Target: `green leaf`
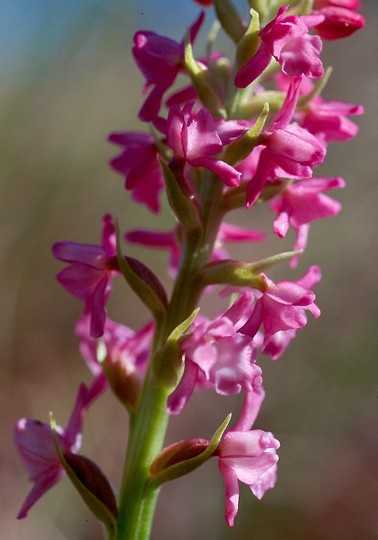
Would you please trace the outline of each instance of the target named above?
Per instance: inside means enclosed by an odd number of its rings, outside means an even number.
[[[227,116],[223,101],[221,97],[221,93],[218,89],[218,85],[210,70],[202,64],[199,64],[194,58],[192,46],[190,40],[189,35],[187,33],[185,45],[185,65],[200,100],[207,109],[215,116],[225,119],[228,117]]]
[[[180,340],[182,336],[190,326],[199,312],[199,307],[184,321],[173,330],[163,345],[157,352],[153,360],[153,366],[155,378],[159,385],[164,387],[165,389],[173,391],[176,387],[182,373],[182,352],[180,346]]]
[[[235,117],[243,119],[254,118],[262,109],[265,103],[268,104],[270,112],[278,112],[281,108],[285,98],[285,94],[283,92],[273,91],[266,91],[259,94],[249,95],[247,91],[245,98],[242,93],[242,95],[235,110]]]
[[[179,177],[182,173],[178,163],[176,167],[173,164],[174,169],[177,174],[175,175],[167,164],[160,160],[160,164],[162,169],[165,181],[167,196],[169,204],[177,219],[187,233],[194,233],[201,234],[202,226],[198,207],[195,201],[191,198],[191,194],[186,190],[185,181]]]
[[[208,285],[219,284],[241,287],[248,287],[260,290],[265,290],[265,281],[253,267],[253,265],[249,263],[244,263],[234,260],[224,260],[209,263],[202,268],[197,275],[198,281],[203,288]]]
[[[254,124],[246,133],[235,141],[228,145],[224,154],[224,161],[232,165],[235,165],[247,157],[255,147],[261,144],[260,135],[263,129],[269,113],[269,107],[268,103],[264,103],[262,111]]]
[[[288,13],[290,15],[294,15],[301,16],[309,14],[312,13],[314,0],[301,0],[298,4],[290,9]]]
[[[266,290],[266,281],[264,277],[261,273],[268,268],[302,253],[304,250],[296,250],[298,251],[283,252],[253,263],[245,263],[234,260],[229,260],[217,261],[209,263],[199,270],[197,277],[198,281],[202,287],[214,284],[220,284],[241,287],[248,287],[257,289],[263,292]]]
[[[302,249],[293,251],[283,252],[261,260],[251,264],[251,271],[257,272],[261,272],[277,264],[288,260],[295,256],[302,254],[304,250]]]
[[[236,70],[239,70],[243,66],[253,57],[257,50],[259,46],[261,41],[259,36],[260,28],[259,17],[259,13],[253,9],[250,10],[251,17],[251,21],[249,26],[247,30],[242,37],[239,42],[236,49]]]

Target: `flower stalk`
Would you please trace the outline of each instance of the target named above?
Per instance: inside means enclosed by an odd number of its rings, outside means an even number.
[[[63,287],[83,302],[84,310],[75,329],[81,352],[91,374],[91,384],[81,385],[67,428],[22,418],[15,427],[15,442],[33,485],[17,517],[24,518],[35,502],[66,474],[96,517],[102,522],[110,540],[148,540],[151,536],[158,494],[163,484],[189,472],[215,456],[225,486],[225,520],[233,527],[239,504],[239,481],[247,484],[258,499],[276,484],[279,441],[269,432],[252,428],[265,398],[260,357],[280,358],[310,316],[317,318],[321,314],[312,288],[321,280],[321,269],[313,264],[299,278],[274,281],[266,274],[272,266],[289,262],[292,270],[298,265],[307,245],[310,225],[318,219],[337,216],[342,206],[324,192],[345,186],[342,178],[315,177],[316,167],[324,162],[329,142],[349,140],[357,134],[357,126],[346,117],[363,113],[361,106],[339,101],[325,102],[320,95],[330,74],[321,63],[322,40],[348,36],[342,30],[341,17],[353,22],[355,30],[364,25],[355,4],[341,10],[333,2],[291,1],[277,9],[263,1],[248,0],[245,14],[240,14],[230,0],[196,0],[204,9],[213,6],[220,26],[235,44],[235,57],[229,61],[221,51],[214,51],[216,33],[212,30],[206,56],[196,56],[194,46],[205,16],[202,11],[179,42],[153,32],[141,31],[134,35],[133,54],[149,92],[138,114],[141,121],[149,124],[149,132],[112,133],[108,139],[122,149],[110,162],[112,169],[122,174],[133,201],[158,214],[163,192],[176,222],[169,231],[134,229],[124,234],[127,242],[169,251],[168,273],[174,279],[170,298],[158,276],[144,263],[124,253],[120,229],[110,214],[103,216],[101,245],[58,242],[53,247],[54,257],[68,265],[56,276]],[[130,414],[127,447],[116,499],[110,483],[96,463],[79,453],[86,409],[108,389]],[[195,392],[213,391],[222,396],[243,395],[243,405],[238,421],[229,429],[230,414],[209,440],[200,436],[164,446],[171,415],[179,415]],[[253,214],[254,206],[267,205],[275,215],[271,230],[283,240],[291,227],[297,235],[295,245],[262,259],[239,261],[228,254],[226,243],[254,243],[266,240],[266,232],[224,222],[225,216],[237,209]],[[144,327],[135,331],[110,319],[106,309],[114,279],[122,278],[152,316]],[[202,295],[215,294],[228,299],[224,311],[210,320],[201,312]],[[172,88],[179,74],[187,78],[190,84],[178,90]]]

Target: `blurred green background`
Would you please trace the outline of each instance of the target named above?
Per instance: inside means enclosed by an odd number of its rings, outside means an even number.
[[[12,443],[13,424],[22,415],[46,421],[51,409],[62,426],[68,418],[79,381],[90,380],[72,331],[82,306],[59,286],[53,276],[62,267],[50,255],[51,244],[58,240],[98,243],[102,215],[109,211],[118,216],[123,229],[144,226],[169,227],[170,217],[166,210],[158,217],[151,217],[144,208],[131,204],[121,179],[106,164],[118,149],[105,142],[108,132],[140,127],[135,115],[142,102],[140,91],[143,81],[132,60],[130,50],[133,32],[144,27],[180,40],[198,10],[192,1],[94,0],[3,0],[1,30],[2,85],[0,90],[1,146],[1,326],[1,441],[0,536],[6,540],[100,540],[101,530],[66,479],[44,497],[23,521],[14,520],[29,487]],[[313,224],[309,248],[292,278],[298,277],[310,264],[321,264],[324,278],[316,290],[323,316],[316,322],[312,320],[278,362],[261,359],[267,396],[257,427],[272,431],[281,442],[278,485],[259,502],[242,485],[240,510],[233,530],[225,526],[223,485],[214,459],[192,474],[164,487],[159,503],[153,540],[237,539],[286,540],[372,540],[378,538],[378,486],[377,249],[378,157],[376,132],[378,84],[377,2],[362,2],[368,27],[348,40],[325,45],[323,64],[335,66],[324,96],[364,104],[367,114],[356,120],[361,128],[359,137],[350,143],[331,145],[322,174],[344,176],[348,188],[334,195],[343,202],[344,212],[336,219]],[[88,412],[82,452],[96,461],[117,487],[126,439],[127,416],[109,394],[105,396]],[[191,436],[210,437],[229,411],[238,411],[239,399],[222,399],[212,394],[197,394],[181,416],[173,419],[168,442]],[[122,283],[118,283],[109,307],[111,317],[137,329],[146,321],[146,312]],[[292,235],[284,245],[270,234],[270,245],[233,251],[246,261],[292,247]],[[165,279],[165,255],[131,249]],[[232,216],[239,224],[257,226],[255,217],[246,211]],[[287,265],[276,270],[274,276],[290,277]],[[272,215],[263,213],[263,225],[270,231]]]

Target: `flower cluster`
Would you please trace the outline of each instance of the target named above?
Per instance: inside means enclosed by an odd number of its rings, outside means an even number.
[[[105,390],[110,389],[129,412],[134,427],[129,445],[131,467],[124,472],[123,490],[132,489],[142,498],[159,483],[186,473],[212,455],[218,458],[226,490],[226,522],[232,526],[238,509],[239,494],[238,481],[244,482],[258,498],[275,485],[279,443],[271,433],[252,428],[264,399],[263,368],[264,356],[277,361],[306,322],[308,313],[317,318],[320,314],[312,288],[321,280],[320,267],[312,265],[298,277],[274,282],[267,274],[271,266],[286,261],[295,269],[306,246],[312,222],[339,214],[342,205],[324,192],[345,187],[343,178],[319,176],[315,169],[324,162],[329,143],[349,140],[357,134],[357,126],[347,117],[363,113],[363,107],[340,101],[326,101],[320,94],[329,75],[321,60],[322,40],[346,37],[365,24],[356,0],[291,1],[277,10],[267,4],[261,14],[251,8],[249,20],[243,18],[229,0],[196,0],[202,7],[214,6],[222,29],[235,43],[235,60],[228,59],[210,43],[206,56],[195,56],[193,48],[205,16],[202,11],[180,42],[143,29],[135,34],[132,54],[145,80],[143,92],[149,92],[139,112],[139,119],[147,124],[145,131],[112,133],[108,139],[122,149],[109,165],[122,176],[134,202],[158,214],[165,193],[176,222],[169,230],[133,229],[125,233],[126,242],[169,251],[168,271],[174,282],[170,298],[155,273],[139,260],[122,254],[121,242],[112,215],[103,217],[101,245],[60,242],[52,246],[55,258],[68,264],[56,277],[66,290],[81,300],[85,309],[75,328],[81,353],[93,377],[89,387],[82,385],[67,429],[57,429],[33,420],[22,419],[16,424],[15,439],[22,461],[34,485],[18,516],[23,518],[36,500],[66,473],[76,476],[67,462],[79,451],[84,412]],[[243,408],[239,419],[231,429],[217,432],[216,438],[181,441],[159,452],[153,436],[161,438],[168,415],[179,415],[194,394],[208,389],[222,396],[243,395]],[[267,239],[266,232],[225,222],[224,218],[232,209],[244,209],[248,220],[256,205],[267,203],[273,213],[272,232],[284,239],[291,227],[297,235],[293,251],[275,254],[262,260],[244,262],[231,258],[225,244],[246,242],[252,255],[253,244]],[[125,280],[152,316],[141,330],[133,330],[110,319],[105,308],[116,275]],[[121,532],[126,514],[130,524],[144,521],[130,512],[131,493],[121,492],[118,514],[104,501],[107,512],[98,510],[99,501],[88,503],[100,520],[116,520]],[[202,294],[210,292],[230,301],[219,315],[210,319],[198,311]],[[143,448],[143,463],[138,470],[139,448]],[[187,80],[184,87],[173,86],[184,76]],[[94,468],[95,478],[105,478]]]

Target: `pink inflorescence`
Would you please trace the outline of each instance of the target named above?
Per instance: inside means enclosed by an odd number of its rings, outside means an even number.
[[[247,10],[245,19],[231,9],[226,17],[220,1],[214,3],[221,25],[236,45],[235,61],[230,60],[209,41],[205,57],[194,53],[206,12],[201,12],[180,42],[144,29],[135,33],[132,54],[145,82],[141,93],[148,93],[139,111],[139,119],[147,125],[146,130],[114,132],[108,139],[121,149],[110,161],[111,168],[122,175],[132,200],[154,214],[160,213],[164,193],[176,221],[163,231],[142,226],[117,235],[115,220],[108,214],[103,218],[101,244],[59,242],[53,245],[53,256],[67,265],[56,275],[60,284],[83,303],[83,311],[75,330],[83,357],[91,373],[91,384],[81,386],[67,428],[57,428],[55,440],[50,425],[28,419],[18,420],[14,437],[22,462],[34,485],[17,516],[23,518],[33,504],[65,474],[55,442],[66,455],[76,454],[80,447],[84,415],[89,405],[106,390],[112,390],[132,416],[147,393],[146,379],[167,395],[161,410],[177,416],[200,391],[211,391],[221,396],[243,395],[243,406],[238,422],[221,436],[214,453],[226,488],[226,522],[232,527],[239,506],[239,482],[245,483],[259,500],[276,482],[279,441],[270,433],[252,428],[263,401],[263,355],[277,361],[306,323],[309,312],[315,319],[321,314],[312,288],[321,280],[321,269],[312,264],[300,277],[274,281],[267,275],[271,266],[287,260],[293,270],[300,262],[307,244],[310,227],[316,220],[336,216],[342,208],[327,192],[344,187],[345,181],[339,176],[326,177],[316,169],[324,162],[329,144],[351,140],[359,129],[348,117],[362,114],[363,107],[338,100],[325,100],[320,94],[327,77],[321,57],[323,39],[332,40],[346,37],[365,24],[357,0],[315,0],[311,10],[311,2],[289,2],[278,9],[269,5],[260,16],[254,9]],[[115,275],[123,277],[151,313],[148,321],[138,332],[108,318],[106,308]],[[294,250],[253,261],[254,243],[267,240],[267,233],[258,228],[230,223],[228,213],[239,208],[245,211],[249,219],[256,219],[254,209],[266,202],[271,211],[271,229],[280,240],[295,232]],[[132,249],[134,245],[169,251],[168,272],[174,281],[171,301],[155,273],[137,260],[121,255],[121,240],[125,238]],[[216,286],[221,285],[219,297],[230,302],[213,318],[194,311],[204,290],[213,294]],[[164,475],[163,461],[186,449],[182,441],[156,461],[159,474]],[[243,242],[243,262],[233,255]],[[212,7],[212,0],[194,0],[203,7]],[[184,76],[187,85],[177,90],[175,85]],[[204,448],[211,442],[198,438]]]

